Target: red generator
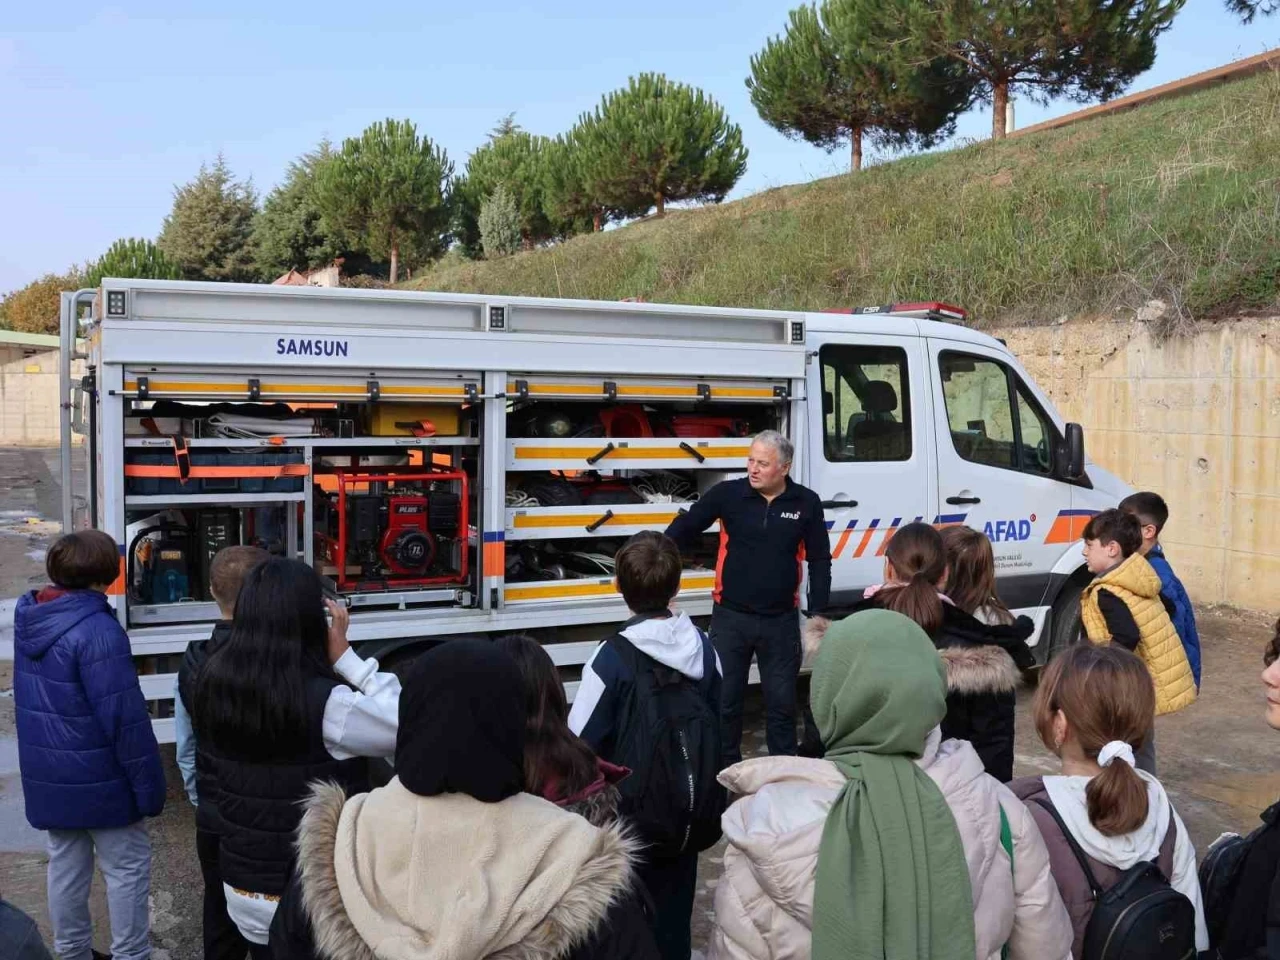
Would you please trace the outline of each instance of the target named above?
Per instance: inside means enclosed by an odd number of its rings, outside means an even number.
[[[444,470],[405,471],[402,467],[392,472],[333,473],[337,486],[336,494],[322,493],[317,497],[315,531],[317,554],[331,569],[339,592],[370,591],[465,583],[469,576],[468,532],[470,527],[468,478],[464,472]]]

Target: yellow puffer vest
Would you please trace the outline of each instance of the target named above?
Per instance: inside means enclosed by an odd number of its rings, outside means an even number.
[[[1153,677],[1156,699],[1156,716],[1176,712],[1194,703],[1197,695],[1194,679],[1184,648],[1160,599],[1161,582],[1158,575],[1144,557],[1135,553],[1114,569],[1096,579],[1085,588],[1081,598],[1082,619],[1088,638],[1095,643],[1109,642],[1111,637],[1097,599],[1097,590],[1104,588],[1124,602],[1138,627],[1140,638],[1136,653],[1147,665]]]

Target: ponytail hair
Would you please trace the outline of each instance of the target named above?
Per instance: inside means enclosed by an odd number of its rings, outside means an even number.
[[[1069,728],[1087,758],[1096,760],[1103,747],[1114,740],[1124,742],[1136,750],[1150,734],[1155,708],[1154,687],[1149,670],[1136,655],[1114,644],[1106,646],[1083,643],[1070,647],[1051,661],[1037,691],[1033,711],[1038,734],[1048,749],[1057,752],[1062,745],[1054,742],[1053,722],[1058,710],[1063,713]],[[1086,789],[1087,812],[1091,824],[1104,836],[1120,836],[1134,831],[1148,819],[1148,786],[1128,760],[1116,756],[1090,781]]]
[[[920,522],[914,522],[901,527],[889,542],[886,557],[900,582],[887,585],[877,595],[880,606],[906,616],[915,622],[932,637],[942,628],[944,612],[938,589],[946,574],[946,555],[941,536],[933,526]]]

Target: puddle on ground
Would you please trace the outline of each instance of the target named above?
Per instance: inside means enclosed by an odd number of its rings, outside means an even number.
[[[1258,813],[1272,804],[1280,793],[1280,774],[1220,774],[1212,781],[1194,782],[1183,787],[1184,791],[1227,805],[1246,822],[1255,819]]]

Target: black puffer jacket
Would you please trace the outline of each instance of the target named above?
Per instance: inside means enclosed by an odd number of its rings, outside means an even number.
[[[1012,624],[987,624],[949,604],[944,604],[944,624],[934,640],[946,667],[948,682],[947,713],[941,726],[943,739],[961,739],[970,741],[984,763],[985,771],[1002,782],[1008,782],[1013,777],[1016,692],[1020,680],[1019,669],[1027,669],[1034,664],[1034,658],[1025,642],[1035,630],[1030,618],[1020,617]]]
[[[985,771],[1003,782],[1011,780],[1013,775],[1016,690],[1020,682],[1020,670],[1030,669],[1036,661],[1025,641],[1034,633],[1034,623],[1024,615],[1008,625],[985,623],[948,602],[943,602],[943,625],[932,637],[946,668],[948,684],[947,713],[941,725],[942,738],[968,740],[982,759]],[[876,608],[883,594],[878,593],[860,602],[851,612]]]

